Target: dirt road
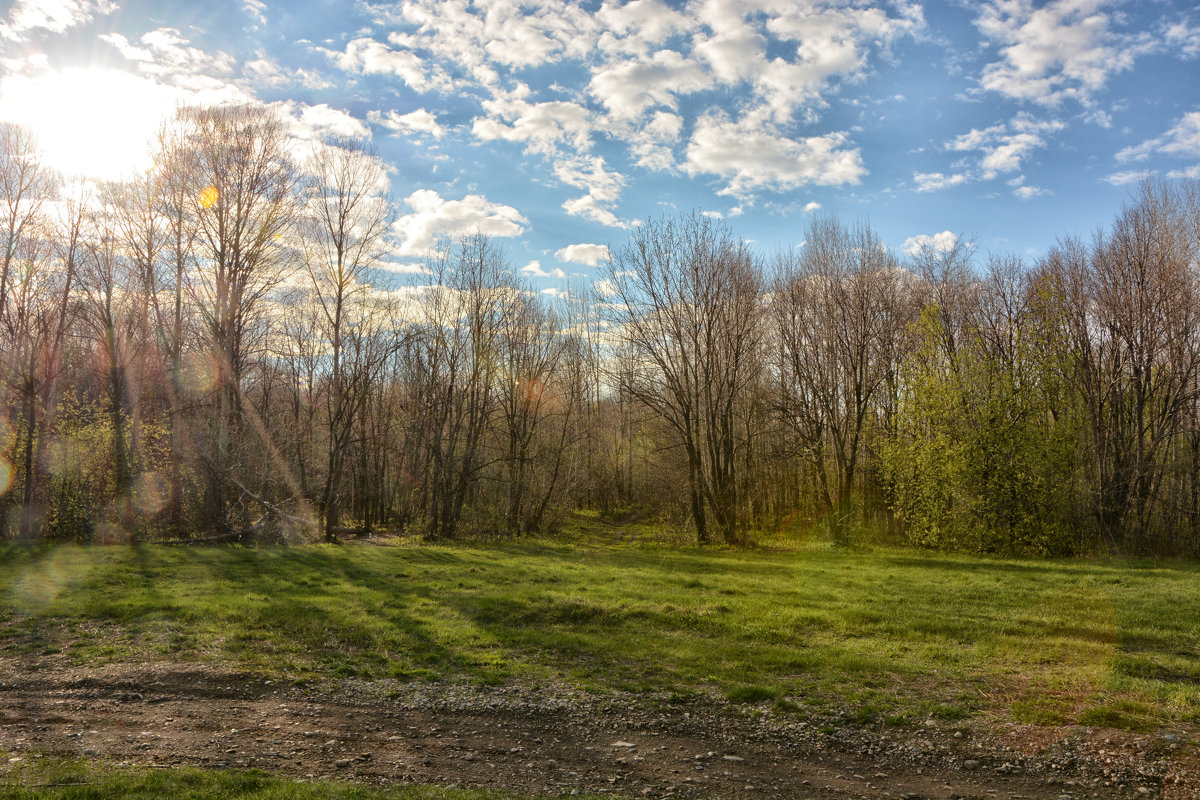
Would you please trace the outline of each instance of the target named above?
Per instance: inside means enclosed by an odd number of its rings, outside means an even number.
[[[304,778],[333,778],[379,784],[407,782],[510,789],[555,797],[588,792],[624,797],[783,798],[987,798],[1051,800],[1066,798],[1157,798],[1191,800],[1200,796],[1200,761],[1186,731],[1140,735],[1110,730],[928,722],[915,728],[870,728],[706,700],[682,705],[639,695],[597,697],[557,687],[489,687],[381,682],[303,686],[285,685],[192,664],[122,665],[91,669],[0,661],[0,749],[18,758],[36,752],[102,758],[139,764],[248,768]]]

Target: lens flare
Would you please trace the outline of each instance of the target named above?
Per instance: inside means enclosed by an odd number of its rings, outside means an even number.
[[[92,541],[95,544],[107,545],[124,544],[128,543],[130,539],[128,532],[118,525],[114,523],[105,521],[97,524],[93,530]]]
[[[43,463],[46,470],[55,476],[61,478],[70,474],[75,464],[75,459],[68,444],[57,437],[47,443],[43,456]]]
[[[95,567],[95,560],[89,548],[73,546],[60,546],[50,549],[47,556],[31,565],[15,582],[12,589],[12,604],[23,613],[40,613],[53,603],[64,590],[85,577]]]
[[[202,353],[189,353],[184,358],[179,379],[181,389],[198,394],[206,392],[215,386],[218,378],[218,369],[215,360],[209,355]]]
[[[131,495],[131,500],[134,507],[144,514],[152,516],[159,513],[167,504],[170,494],[170,485],[163,477],[152,471],[140,473],[134,480]]]
[[[219,190],[214,186],[210,185],[201,191],[199,197],[199,201],[202,208],[210,208],[218,203],[219,197]]]

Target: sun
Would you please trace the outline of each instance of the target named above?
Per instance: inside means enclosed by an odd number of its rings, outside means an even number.
[[[46,163],[65,176],[81,176],[102,180],[115,180],[151,167],[150,146],[159,128],[181,102],[178,91],[142,76],[115,69],[74,67],[31,75],[9,75],[0,84],[0,119],[24,125],[34,133],[43,151]]]

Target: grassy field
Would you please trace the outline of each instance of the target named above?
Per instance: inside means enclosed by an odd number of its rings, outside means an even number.
[[[457,546],[323,545],[291,548],[0,546],[0,654],[19,657],[32,668],[50,656],[85,663],[203,660],[293,681],[345,677],[435,681],[564,683],[592,691],[656,692],[675,700],[704,695],[772,705],[778,710],[838,714],[866,723],[985,717],[1043,724],[1079,723],[1139,729],[1200,721],[1200,569],[1196,564],[993,560],[896,550],[854,553],[819,547],[748,551],[706,550],[595,538],[572,542]]]
[[[0,768],[0,800],[99,800],[119,797],[128,800],[159,800],[168,796],[174,800],[207,800],[211,798],[229,798],[235,800],[530,800],[529,796],[506,792],[413,786],[371,788],[345,783],[319,782],[301,782],[269,775],[257,770],[204,770],[192,768],[176,768],[169,770],[124,767],[92,761],[54,758],[39,758]]]

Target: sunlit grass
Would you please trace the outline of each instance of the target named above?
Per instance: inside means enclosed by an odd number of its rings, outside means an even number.
[[[492,790],[465,790],[426,786],[402,786],[375,788],[338,782],[289,780],[256,770],[208,770],[184,767],[167,770],[124,767],[91,760],[27,757],[18,762],[0,765],[0,800],[82,800],[94,798],[126,798],[130,800],[160,800],[166,796],[176,800],[207,800],[211,798],[230,798],[244,800],[524,800],[528,795]]]
[[[1042,724],[1079,723],[1139,728],[1200,717],[1200,568],[1182,563],[996,561],[898,550],[851,554],[825,548],[750,552],[605,542],[580,535],[575,542],[454,546],[315,546],[291,548],[6,546],[0,552],[0,653],[30,661],[63,654],[77,663],[197,659],[291,680],[357,677],[369,679],[559,682],[593,691],[651,691],[678,698],[706,696],[901,724],[930,716],[950,720],[982,715]]]

